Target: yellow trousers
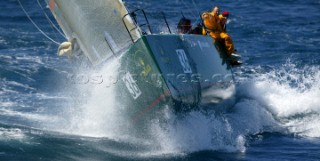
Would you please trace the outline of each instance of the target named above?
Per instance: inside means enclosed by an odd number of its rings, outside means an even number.
[[[235,52],[234,49],[234,45],[231,38],[227,33],[223,32],[210,32],[210,35],[214,40],[218,41],[222,40],[224,41],[228,56],[229,55],[230,55]]]

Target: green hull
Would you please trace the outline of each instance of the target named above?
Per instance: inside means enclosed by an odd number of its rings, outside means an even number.
[[[149,35],[144,36],[135,43],[121,58],[120,80],[117,84],[117,95],[119,100],[131,109],[126,111],[133,121],[144,120],[153,116],[166,105],[174,107],[177,111],[190,109],[180,109],[182,104],[186,105],[185,107],[193,108],[200,104],[216,103],[220,103],[232,95],[233,78],[231,69],[224,59],[219,53],[213,44],[211,37],[196,35]]]

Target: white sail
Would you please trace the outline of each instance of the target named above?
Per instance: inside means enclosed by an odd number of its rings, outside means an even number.
[[[67,38],[71,39],[75,38],[81,49],[93,64],[98,64],[107,59],[112,57],[114,52],[116,52],[128,46],[132,43],[132,39],[135,40],[140,37],[138,29],[134,29],[134,25],[129,15],[123,20],[123,18],[128,12],[121,0],[46,0],[57,21],[67,37]],[[128,28],[131,34],[129,34],[126,28],[126,24]]]

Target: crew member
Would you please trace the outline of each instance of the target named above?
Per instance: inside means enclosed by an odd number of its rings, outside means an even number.
[[[212,11],[213,12],[204,12],[202,15],[202,17],[204,24],[206,32],[215,40],[217,41],[224,40],[225,47],[227,51],[227,55],[229,56],[235,53],[234,46],[232,40],[228,34],[224,31],[221,25],[221,19],[219,18],[219,14],[220,10],[219,7],[215,6]]]
[[[191,29],[192,28],[191,21],[191,20],[184,17],[180,19],[178,25],[177,24],[178,33],[180,34],[184,34],[188,33]]]
[[[223,13],[219,15],[221,27],[222,27],[223,32],[227,32],[226,29],[227,20],[229,16],[229,12],[225,11],[223,12],[221,12]]]

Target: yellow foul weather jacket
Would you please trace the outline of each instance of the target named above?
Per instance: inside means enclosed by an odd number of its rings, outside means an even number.
[[[206,33],[210,34],[210,35],[214,40],[218,41],[223,40],[227,51],[227,54],[230,55],[235,52],[234,50],[234,46],[231,38],[223,29],[221,25],[221,22],[222,20],[225,25],[226,21],[225,22],[224,19],[219,18],[219,15],[217,15],[213,12],[204,12],[202,15],[202,17],[205,28]]]

